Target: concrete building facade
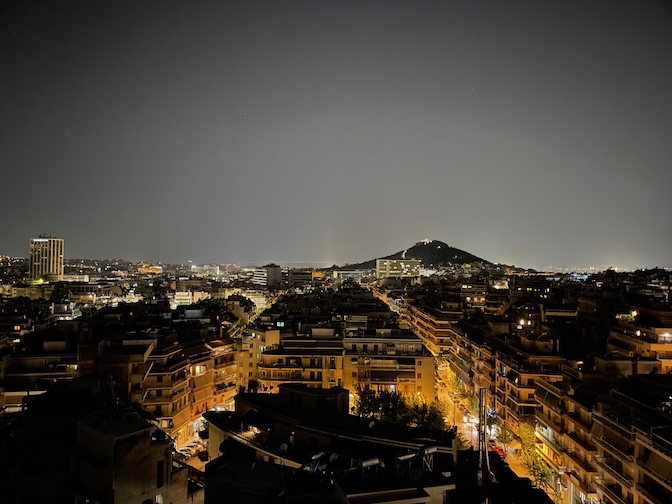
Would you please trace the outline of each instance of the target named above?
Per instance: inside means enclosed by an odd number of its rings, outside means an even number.
[[[64,268],[64,240],[59,238],[39,236],[41,237],[31,239],[30,245],[29,268],[29,276],[31,280],[36,281],[42,280],[51,282],[63,280]]]

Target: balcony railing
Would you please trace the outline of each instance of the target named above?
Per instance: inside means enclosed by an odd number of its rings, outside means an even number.
[[[291,381],[303,380],[303,373],[293,373],[288,375],[284,375],[283,377],[263,376],[258,379],[264,381],[272,381],[276,382]]]
[[[302,369],[305,367],[300,363],[295,362],[289,363],[280,363],[276,361],[274,362],[264,362],[262,361],[258,363],[258,368],[271,369],[275,368],[292,369]]]
[[[597,474],[597,469],[591,465],[588,461],[583,459],[579,457],[577,453],[571,450],[566,450],[566,454],[576,466],[580,467],[584,473],[589,476]]]
[[[233,374],[229,374],[221,376],[215,378],[215,383],[218,384],[224,382],[226,382],[235,381],[237,376],[234,372]]]
[[[597,410],[593,410],[593,418],[598,420],[610,428],[616,431],[620,434],[628,439],[633,439],[634,435],[630,429],[630,425],[626,425],[622,424],[616,419],[609,416],[604,412]]]
[[[546,389],[551,392],[558,397],[562,397],[563,393],[562,390],[552,384],[546,380],[539,378],[538,377],[535,381],[537,385],[542,387]]]
[[[618,469],[608,464],[606,460],[598,458],[595,459],[595,464],[615,479],[624,485],[629,488],[634,480],[625,475]]]
[[[535,432],[536,438],[542,443],[546,445],[559,455],[563,453],[565,450],[560,444],[553,440],[551,440],[545,437],[538,432]]]
[[[561,434],[565,432],[565,430],[561,423],[554,420],[549,416],[542,413],[541,409],[537,409],[535,413],[537,420],[544,424],[548,425],[551,428],[558,433]]]
[[[217,361],[214,365],[214,369],[221,369],[230,366],[236,366],[237,364],[238,363],[234,360],[230,361],[223,362],[217,363]]]
[[[621,458],[623,460],[627,462],[632,462],[632,453],[629,454],[624,452],[619,448],[608,441],[603,437],[601,438],[593,438],[593,440],[596,444],[609,452],[617,458]]]
[[[157,396],[152,394],[148,394],[142,399],[143,404],[169,404],[173,401],[171,396],[163,397],[165,396]]]
[[[628,501],[624,499],[619,491],[621,486],[610,486],[606,485],[603,481],[596,481],[597,487],[612,500],[618,504],[632,504],[632,501]]]
[[[596,454],[597,450],[596,446],[587,439],[582,439],[581,437],[577,436],[575,432],[565,432],[566,436],[572,441],[576,444],[580,446],[587,454]]]
[[[656,504],[668,504],[670,501],[670,495],[662,495],[659,497],[652,493],[651,488],[653,487],[649,486],[648,488],[640,484],[636,484],[636,489],[648,500]]]
[[[584,421],[581,417],[580,413],[578,412],[566,412],[563,414],[567,417],[566,418],[582,427],[587,431],[589,431],[592,426],[592,425]]]
[[[650,477],[671,487],[672,483],[668,478],[668,477],[659,473],[647,465],[642,460],[637,460],[637,464],[640,470],[644,471]]]

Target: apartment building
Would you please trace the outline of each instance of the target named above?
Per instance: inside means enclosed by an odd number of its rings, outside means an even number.
[[[514,433],[519,434],[519,423],[524,420],[534,420],[537,404],[535,397],[536,381],[542,379],[551,384],[563,380],[560,369],[565,359],[554,351],[558,344],[546,335],[536,335],[532,334],[519,338],[507,337],[503,344],[498,347],[495,356],[495,408],[499,416]]]
[[[472,392],[477,392],[474,380],[476,364],[475,356],[478,346],[464,334],[459,331],[453,331],[454,337],[452,345],[447,353],[448,364],[450,369],[462,383],[464,387]]]
[[[211,409],[232,409],[234,405],[233,399],[238,390],[237,382],[238,376],[237,348],[236,343],[233,339],[229,339],[211,341],[204,344],[211,350],[212,355],[214,372],[213,381],[214,388]]]
[[[44,389],[61,380],[69,380],[78,376],[78,362],[77,345],[70,335],[31,333],[21,338],[20,342],[15,345],[11,354],[6,357],[7,361],[3,366],[4,372],[4,384],[7,390],[23,390],[23,391]]]
[[[157,341],[153,339],[141,340],[137,339],[126,339],[117,344],[113,344],[107,340],[97,343],[83,344],[79,346],[80,376],[86,376],[94,373],[98,376],[106,378],[110,386],[114,388],[115,394],[123,400],[134,403],[142,400],[144,394],[143,385],[151,370],[154,362],[150,357],[156,346]]]
[[[618,389],[598,398],[593,414],[594,421],[593,439],[598,449],[598,467],[597,490],[601,502],[612,504],[660,504],[672,501],[672,400],[672,375],[631,375]]]
[[[483,309],[486,303],[486,292],[487,286],[485,283],[477,282],[471,282],[467,283],[463,283],[460,287],[460,297],[467,307],[477,307]]]
[[[640,322],[628,322],[624,320],[619,320],[618,324],[611,329],[606,348],[624,355],[659,359],[663,373],[672,372],[672,324],[662,323],[653,319],[646,325]]]
[[[347,389],[355,391],[358,385],[378,391],[396,392],[407,395],[418,395],[430,400],[434,400],[434,358],[424,345],[422,340],[410,330],[394,329],[374,329],[350,333],[342,339],[345,352],[343,363],[343,386]]]
[[[241,391],[249,391],[252,389],[256,390],[258,383],[256,380],[258,376],[258,363],[261,357],[262,340],[258,333],[263,331],[254,331],[250,334],[244,333],[240,339],[236,339],[236,355],[238,379],[237,383]]]
[[[405,277],[414,277],[420,275],[421,265],[421,261],[417,259],[402,259],[398,260],[392,259],[376,259],[376,278]]]
[[[420,337],[432,354],[436,356],[449,353],[455,339],[457,335],[452,324],[458,321],[462,318],[462,313],[461,304],[457,304],[453,303],[449,304],[443,303],[440,308],[431,307],[426,305],[421,306],[414,302],[406,304],[402,317],[402,321],[407,323],[411,330]]]
[[[597,501],[598,497],[595,482],[597,474],[596,461],[597,449],[592,440],[591,430],[593,427],[592,410],[594,395],[590,394],[576,393],[564,396],[564,407],[562,419],[564,424],[565,432],[564,439],[565,455],[563,465],[557,470],[561,480],[564,501],[572,504],[582,502],[590,504]],[[567,372],[567,368],[563,365],[563,372]]]
[[[486,343],[472,345],[473,381],[474,385],[474,392],[478,393],[480,389],[485,389],[489,391],[489,398],[491,398],[495,383],[495,360],[493,351]],[[494,403],[494,399],[491,399]]]
[[[187,443],[193,434],[191,406],[191,385],[189,379],[190,362],[182,349],[173,338],[165,338],[160,341],[150,356],[152,367],[143,384],[142,407],[157,418],[159,425],[170,437],[174,439],[178,447]]]
[[[267,392],[277,392],[281,383],[301,383],[313,387],[329,388],[341,384],[343,380],[343,339],[334,335],[334,328],[312,329],[310,335],[283,338],[278,346],[270,347],[263,351],[258,366],[258,379],[260,390]]]
[[[191,426],[187,428],[187,434],[189,437],[196,436],[204,427],[202,416],[208,409],[213,407],[214,400],[214,360],[211,348],[205,344],[202,343],[184,348],[184,353],[188,360],[188,369],[190,394],[189,399],[191,408],[190,420]]]
[[[596,385],[600,386],[601,374],[593,371],[587,372],[582,371],[579,366],[562,365],[561,370],[564,380],[552,383],[542,378],[537,378],[536,383],[535,398],[538,404],[535,415],[536,421],[535,429],[537,453],[552,471],[551,486],[560,498],[560,502],[571,504],[580,503],[596,504],[598,500],[596,485],[598,458],[597,448],[592,439],[593,422],[592,415],[593,402],[598,395]]]

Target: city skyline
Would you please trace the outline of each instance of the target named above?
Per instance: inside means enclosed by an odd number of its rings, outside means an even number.
[[[429,236],[493,262],[533,267],[603,264],[626,268],[670,266],[666,174],[670,166],[672,59],[671,10],[667,2],[565,2],[559,5],[518,2],[486,5],[474,2],[247,2],[236,4],[160,2],[106,4],[33,2],[0,7],[0,58],[7,77],[0,82],[3,95],[0,154],[8,213],[0,234],[0,253],[26,257],[28,240],[45,231],[66,240],[66,258],[113,258],[195,264],[287,262],[354,263],[391,254]]]
[[[341,267],[354,266],[361,263],[375,261],[394,254],[387,253],[374,258],[364,259],[350,263],[344,262],[330,262],[311,260],[304,261],[269,259],[259,261],[255,263],[242,261],[237,263],[224,260],[201,263],[190,260],[179,261],[173,263],[166,261],[143,258],[132,260],[122,257],[73,257],[61,256],[61,273],[63,260],[66,263],[74,261],[126,261],[139,264],[144,263],[175,266],[192,264],[193,266],[214,265],[236,265],[242,267],[256,267],[275,264],[285,268],[327,269],[333,266]],[[611,269],[618,271],[632,271],[659,268],[672,269],[672,267],[664,266],[625,267],[615,264],[572,264],[570,265],[547,265],[536,269],[553,273],[588,273],[605,271]],[[34,242],[60,241],[60,250],[63,251],[63,238],[52,236],[41,235],[37,238],[31,238],[29,246],[30,255],[20,255],[4,254],[0,249],[0,257],[7,257],[22,258],[29,262],[29,272],[32,277],[33,265],[32,256]],[[434,243],[439,242],[444,245],[441,241],[427,238],[415,243],[415,245]],[[519,268],[532,268],[523,264],[507,264]],[[506,265],[497,261],[490,261],[486,258],[482,258],[487,262],[495,265],[499,264]],[[421,263],[431,270],[433,265]],[[394,253],[406,252],[407,248]],[[414,255],[413,259],[418,259]]]

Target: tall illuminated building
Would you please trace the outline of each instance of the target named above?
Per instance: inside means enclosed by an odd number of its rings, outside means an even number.
[[[30,246],[29,275],[31,280],[37,281],[41,280],[46,281],[59,281],[63,280],[64,268],[64,239],[58,238],[41,236],[40,237],[31,239]]]

